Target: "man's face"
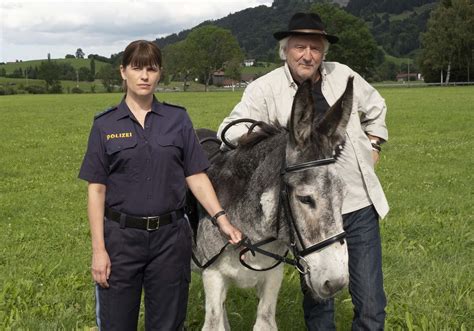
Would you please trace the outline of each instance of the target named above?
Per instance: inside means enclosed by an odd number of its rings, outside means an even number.
[[[287,62],[294,80],[301,83],[310,78],[317,80],[319,77],[319,72],[318,70],[321,64],[324,54],[324,46],[323,37],[318,35],[294,35],[290,37],[286,51]]]

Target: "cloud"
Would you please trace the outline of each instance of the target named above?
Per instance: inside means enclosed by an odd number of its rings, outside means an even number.
[[[243,9],[260,5],[271,5],[271,0],[250,0],[246,1],[228,0],[208,0],[204,1],[186,0],[136,0],[126,1],[122,0],[82,1],[72,0],[68,1],[54,0],[34,2],[21,0],[13,2],[8,0],[0,5],[0,61],[12,61],[20,59],[46,58],[46,52],[51,52],[53,57],[62,57],[67,53],[73,53],[79,46],[87,53],[96,53],[107,55],[121,51],[131,41],[137,39],[154,39],[190,28],[206,20],[214,20]]]

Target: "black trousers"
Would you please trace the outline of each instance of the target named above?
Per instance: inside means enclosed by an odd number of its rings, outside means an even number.
[[[190,266],[192,243],[192,234],[187,219],[181,218],[152,232],[130,228],[120,228],[120,224],[106,219],[104,226],[104,234],[106,249],[111,260],[111,274],[108,282],[110,287],[106,289],[96,285],[96,306],[97,324],[100,330],[121,330],[128,331],[137,329],[141,296],[143,287],[145,296],[145,324],[146,330],[178,330],[183,329],[187,307],[189,284],[191,279]]]

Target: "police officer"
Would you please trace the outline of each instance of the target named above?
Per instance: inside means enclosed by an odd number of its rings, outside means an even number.
[[[92,275],[96,285],[96,302],[97,323],[100,330],[136,330],[142,289],[145,293],[145,325],[147,330],[177,330],[183,328],[186,313],[190,278],[191,230],[183,212],[187,186],[210,215],[214,215],[223,234],[228,236],[230,244],[237,244],[242,238],[241,232],[230,224],[218,201],[213,187],[204,171],[210,166],[196,136],[190,119],[184,108],[159,102],[153,95],[160,78],[162,59],[160,49],[152,42],[140,40],[130,43],[125,49],[120,70],[127,93],[119,105],[96,116],[90,134],[87,151],[78,177],[88,182],[88,215],[90,224],[92,244]]]

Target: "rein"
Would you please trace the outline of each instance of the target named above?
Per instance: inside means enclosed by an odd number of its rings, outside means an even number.
[[[291,208],[288,192],[288,187],[284,180],[285,175],[315,167],[328,165],[336,162],[335,158],[329,158],[300,163],[288,166],[287,167],[284,156],[280,173],[280,202],[283,206],[289,231],[290,241],[290,245],[294,259],[287,258],[288,249],[284,255],[275,254],[259,247],[277,240],[277,238],[270,237],[253,244],[247,236],[241,241],[237,247],[244,247],[239,254],[239,260],[242,265],[251,270],[256,271],[268,271],[278,266],[279,264],[284,263],[294,266],[301,274],[308,273],[300,262],[306,256],[312,253],[323,249],[337,242],[344,244],[344,239],[347,235],[344,231],[315,244],[309,247],[305,247],[303,240],[295,222]],[[274,259],[278,262],[269,267],[260,269],[254,268],[246,263],[242,258],[246,252],[251,252],[254,257],[256,252]],[[221,139],[223,143],[231,149],[235,149],[237,146],[231,143],[225,138],[225,134],[230,127],[240,123],[252,123],[248,130],[248,134],[252,132],[255,127],[263,124],[263,122],[245,118],[233,121],[226,125],[221,134]],[[230,243],[226,243],[219,253],[202,266],[193,253],[192,258],[196,265],[201,268],[206,268],[216,261],[217,259]],[[211,141],[220,144],[220,141],[216,138],[206,138],[200,141],[201,144]],[[302,249],[299,249],[296,240],[296,236]],[[211,159],[216,156],[219,152],[212,154]]]

